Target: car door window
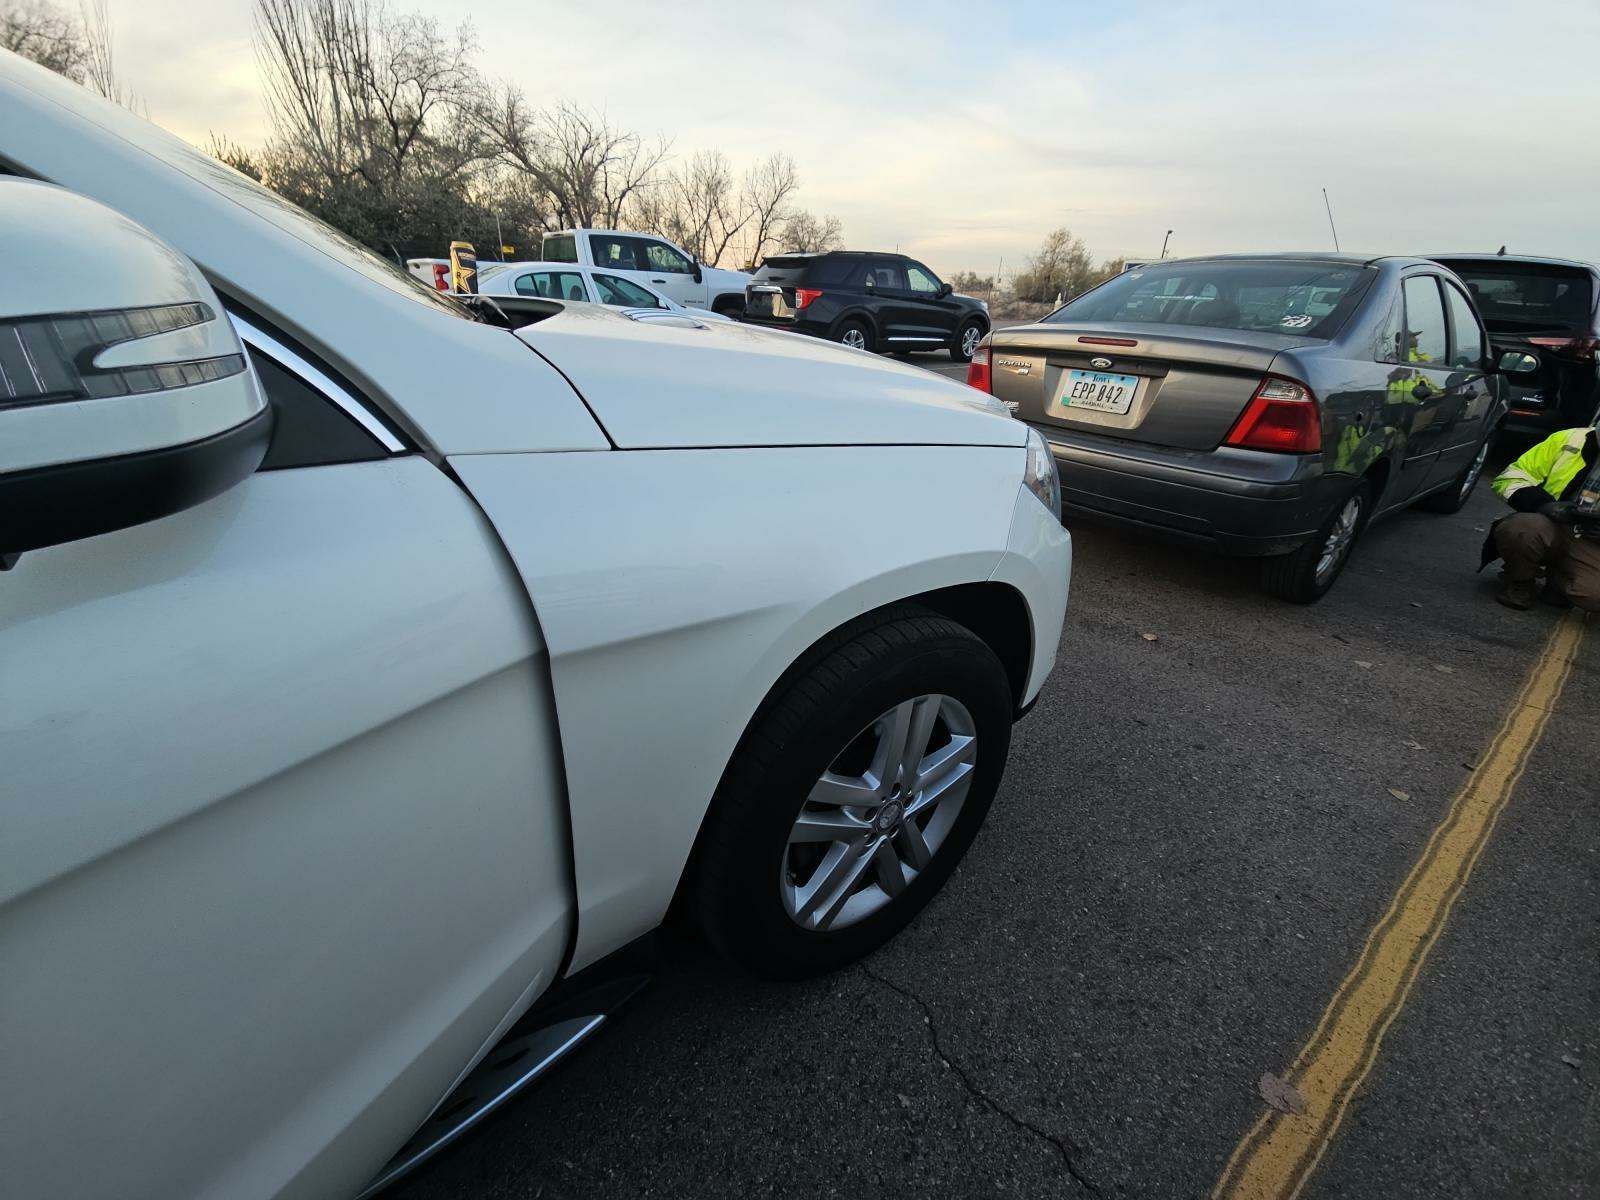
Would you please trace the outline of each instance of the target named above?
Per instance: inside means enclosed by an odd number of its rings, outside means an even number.
[[[597,273],[593,278],[601,303],[605,305],[638,308],[665,308],[660,299],[646,289],[626,279]]]
[[[648,269],[640,259],[638,252],[643,240],[631,237],[605,234],[590,234],[589,239],[592,256],[596,266],[605,267],[615,270],[643,270]]]
[[[908,288],[911,292],[920,295],[933,296],[937,294],[940,288],[940,284],[936,277],[924,267],[919,264],[913,263],[906,265],[906,276]]]
[[[1453,285],[1447,283],[1444,289],[1448,307],[1451,337],[1450,365],[1454,368],[1481,369],[1486,357],[1483,332],[1476,315],[1466,297]]]
[[[643,252],[643,259],[647,265],[644,269],[662,272],[688,275],[693,273],[693,265],[687,257],[676,249],[662,242],[639,238],[639,245]]]
[[[1404,280],[1405,318],[1401,358],[1404,362],[1415,365],[1445,366],[1447,360],[1448,342],[1446,321],[1436,276],[1412,276]]]
[[[585,301],[587,297],[581,276],[574,272],[554,272],[547,271],[521,274],[514,282],[515,290],[522,295],[558,299]]]
[[[905,271],[902,264],[884,261],[875,261],[868,268],[866,279],[867,285],[877,290],[906,290],[906,281]]]
[[[1376,340],[1373,347],[1374,361],[1387,364],[1398,364],[1401,360],[1401,349],[1404,339],[1404,307],[1402,299],[1397,295],[1392,300],[1383,322],[1379,326]]]

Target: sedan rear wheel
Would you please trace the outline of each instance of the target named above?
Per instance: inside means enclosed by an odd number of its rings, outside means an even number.
[[[1372,493],[1371,485],[1363,480],[1332,512],[1316,535],[1292,553],[1263,560],[1263,586],[1272,594],[1297,603],[1313,603],[1326,594],[1346,565],[1351,552],[1367,521]]]
[[[963,626],[919,608],[904,606],[879,614],[833,637],[793,672],[743,739],[715,797],[696,851],[691,890],[700,924],[714,945],[747,968],[770,977],[799,977],[835,969],[871,952],[911,920],[946,881],[975,836],[998,786],[1009,745],[1012,699],[1006,672],[989,647]]]

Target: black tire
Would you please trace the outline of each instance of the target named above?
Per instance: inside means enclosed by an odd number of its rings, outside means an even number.
[[[1496,439],[1498,432],[1498,427],[1489,432],[1475,452],[1474,457],[1451,482],[1449,486],[1429,495],[1418,501],[1416,507],[1426,511],[1447,514],[1457,513],[1463,508],[1472,495],[1481,479],[1483,467]]]
[[[848,345],[850,341],[849,335],[853,332],[860,336],[859,348],[869,352],[874,352],[876,339],[871,328],[864,322],[857,319],[850,319],[841,323],[833,332],[833,340]]]
[[[712,302],[712,312],[737,320],[741,317],[745,307],[744,296],[727,295],[718,297]]]
[[[984,331],[982,323],[976,320],[969,320],[959,327],[948,347],[949,354],[952,361],[958,363],[966,363],[972,358],[971,352],[963,348],[969,331],[976,331],[979,339],[983,336]]]
[[[1363,480],[1336,505],[1315,536],[1304,545],[1289,554],[1264,559],[1262,563],[1262,585],[1270,594],[1295,603],[1309,604],[1321,599],[1339,577],[1370,517],[1372,502],[1372,486],[1367,480]],[[1319,574],[1318,568],[1324,552],[1352,501],[1358,506],[1352,528],[1340,551],[1324,573]]]
[[[835,970],[871,952],[911,921],[954,871],[980,827],[1002,777],[1011,734],[1012,698],[1005,670],[988,646],[962,625],[912,605],[880,613],[881,621],[848,631],[784,683],[746,732],[719,785],[697,845],[688,896],[699,924],[714,948],[753,973],[776,978],[799,978]],[[881,714],[910,699],[936,693],[956,698],[971,716],[977,740],[970,787],[942,842],[904,890],[856,923],[823,930],[804,928],[786,908],[779,892],[787,871],[789,834],[816,782]]]

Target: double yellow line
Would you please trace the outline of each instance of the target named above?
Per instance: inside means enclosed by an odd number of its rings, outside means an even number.
[[[1371,932],[1356,963],[1340,985],[1308,1041],[1283,1077],[1304,1098],[1304,1112],[1290,1113],[1268,1107],[1236,1147],[1213,1190],[1213,1200],[1290,1200],[1300,1194],[1337,1132],[1352,1098],[1371,1070],[1388,1029],[1403,1006],[1539,740],[1570,673],[1583,632],[1582,615],[1572,611],[1557,624],[1476,773],[1454,801],[1381,919]]]

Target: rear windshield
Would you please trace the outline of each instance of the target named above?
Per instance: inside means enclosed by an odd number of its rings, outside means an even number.
[[[773,283],[796,282],[813,261],[811,256],[773,256],[765,259],[752,277],[757,281]]]
[[[1328,338],[1335,334],[1377,273],[1369,267],[1327,263],[1272,261],[1186,261],[1151,265],[1129,270],[1074,300],[1045,319],[1049,323],[1084,322],[1152,323],[1279,333],[1314,338]]]
[[[775,256],[766,258],[753,277],[760,282],[787,284],[803,283],[815,286],[838,286],[846,283],[859,263],[858,259],[827,255],[823,256]]]
[[[1440,260],[1467,283],[1489,330],[1539,329],[1588,331],[1593,307],[1592,278],[1587,270],[1559,265],[1463,260]]]
[[[563,235],[545,235],[542,245],[542,257],[544,261],[574,263],[578,262],[575,236],[570,234]]]

